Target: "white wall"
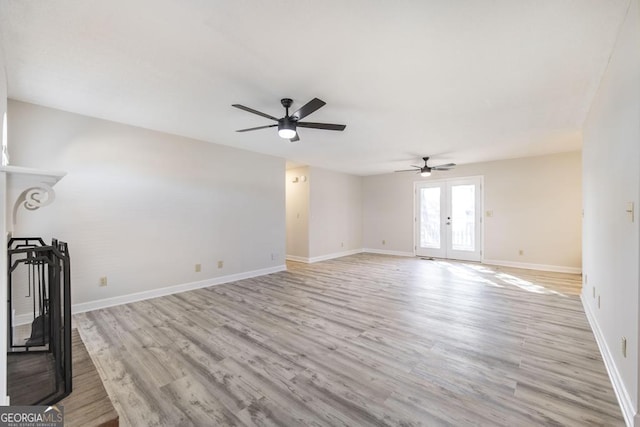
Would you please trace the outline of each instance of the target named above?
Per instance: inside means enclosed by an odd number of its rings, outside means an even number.
[[[6,111],[7,105],[7,80],[6,67],[4,57],[4,50],[3,48],[1,34],[0,35],[0,127],[1,125],[1,121],[3,116]]]
[[[362,177],[311,167],[309,176],[310,188],[309,252],[310,260],[317,260],[349,252],[359,252],[362,248]]]
[[[286,171],[286,254],[289,259],[302,261],[306,261],[309,256],[309,196],[310,190],[309,179],[309,167],[291,169]]]
[[[68,242],[72,261],[72,296],[74,304],[82,303],[231,275],[273,269],[284,264],[285,244],[285,165],[282,159],[124,125],[15,101],[9,101],[9,113],[12,163],[21,166],[67,171],[68,175],[56,185],[56,202],[35,212],[20,211],[15,234],[39,235],[46,238],[57,237]],[[98,287],[100,276],[108,276],[108,287]],[[195,263],[202,264],[202,272],[195,272]],[[224,268],[216,268],[219,260],[224,260]]]
[[[5,184],[5,175],[0,173],[0,188],[3,192],[0,196],[0,297],[0,364],[3,368],[0,375],[0,405],[5,405],[9,404],[7,397],[6,356],[7,330],[6,324],[7,314],[7,281],[6,274],[7,268],[6,264],[7,256],[6,248],[7,248],[6,232],[5,223],[6,225],[5,210],[6,203]],[[2,120],[6,111],[7,101],[7,79],[4,56],[3,41],[0,34],[0,126],[2,126]]]
[[[584,263],[585,283],[582,298],[611,375],[629,425],[638,409],[639,399],[638,386],[640,373],[638,368],[639,324],[640,250],[639,222],[640,180],[640,12],[638,0],[633,0],[621,30],[607,69],[593,103],[583,131],[584,229]],[[634,223],[626,210],[628,202],[634,202],[636,211]],[[621,337],[627,337],[627,357],[623,356],[621,350]],[[600,298],[600,308],[592,295],[593,287]]]
[[[493,216],[484,218],[484,249],[483,258],[488,262],[502,263],[570,271],[579,271],[581,264],[581,158],[579,151],[545,156],[461,165],[452,170],[435,172],[428,179],[409,172],[365,177],[363,181],[363,208],[364,248],[401,254],[412,254],[414,245],[413,226],[414,182],[469,176],[484,176],[484,211],[493,211]],[[518,255],[521,248],[524,254]]]
[[[288,170],[286,179],[287,215],[287,259],[304,262],[315,262],[362,251],[362,177],[327,170],[314,167],[303,167]],[[306,181],[301,180],[306,176]],[[293,182],[297,178],[299,182]]]

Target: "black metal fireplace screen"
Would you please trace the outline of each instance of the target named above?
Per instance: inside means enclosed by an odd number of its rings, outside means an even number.
[[[55,403],[70,394],[72,386],[70,271],[70,261],[67,243],[53,239],[51,245],[46,245],[41,238],[10,238],[8,245],[8,351],[7,359],[8,391],[12,405],[46,405]]]

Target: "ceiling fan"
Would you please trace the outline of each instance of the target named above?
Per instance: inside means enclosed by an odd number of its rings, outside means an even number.
[[[398,170],[394,172],[407,172],[412,171],[418,173],[420,173],[422,177],[427,177],[431,175],[431,170],[449,170],[455,167],[456,165],[455,163],[451,163],[435,166],[428,166],[427,163],[430,157],[423,157],[424,162],[424,166],[410,165],[415,169],[402,170]]]
[[[232,106],[251,113],[276,121],[278,123],[269,125],[237,130],[237,132],[245,132],[278,126],[278,132],[279,136],[292,142],[300,141],[297,131],[297,127],[301,127],[328,130],[343,131],[347,125],[309,122],[303,122],[299,121],[325,105],[326,103],[318,98],[314,98],[289,116],[289,109],[293,102],[291,98],[282,98],[281,103],[286,111],[285,116],[279,119],[270,115],[239,104],[233,104]]]

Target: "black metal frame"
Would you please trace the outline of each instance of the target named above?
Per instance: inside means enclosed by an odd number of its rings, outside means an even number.
[[[54,360],[55,390],[28,404],[35,405],[49,405],[57,402],[71,393],[72,387],[71,320],[70,273],[70,259],[67,243],[52,239],[51,245],[46,245],[41,238],[11,238],[8,243],[8,353],[12,355],[28,354],[48,352],[52,354]],[[34,294],[28,296],[33,298],[33,310],[32,337],[23,345],[14,344],[12,309],[13,286],[12,275],[22,264],[27,268],[29,292]],[[33,330],[40,317],[41,332],[41,341],[33,341]]]

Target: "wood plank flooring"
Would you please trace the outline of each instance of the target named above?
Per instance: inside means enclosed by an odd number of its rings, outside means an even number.
[[[118,414],[112,404],[95,367],[77,330],[75,328],[72,332],[72,393],[58,402],[64,409],[64,423],[66,427],[118,427]],[[8,358],[8,377],[9,393],[12,405],[31,405],[48,394],[56,391],[55,377],[53,371],[55,362],[51,353],[41,353],[13,354],[9,353]],[[22,329],[23,336],[29,337],[31,325],[22,325],[16,328]],[[49,375],[42,376],[42,372]]]
[[[72,332],[72,356],[73,372],[72,393],[59,402],[64,408],[64,427],[119,427],[118,415],[105,389],[98,373],[77,330],[75,328]]]
[[[551,425],[580,426],[620,426],[625,425],[600,355],[579,300],[580,276],[488,267],[484,265],[365,254],[360,254],[310,265],[290,263],[289,271],[77,315],[74,319],[124,425],[137,426],[183,425],[216,426],[238,425],[279,426],[429,426],[452,425],[530,426]]]
[[[56,392],[55,371],[55,360],[51,353],[7,353],[7,377],[8,393],[11,397],[11,405],[32,405],[40,401],[46,397],[50,397]]]

